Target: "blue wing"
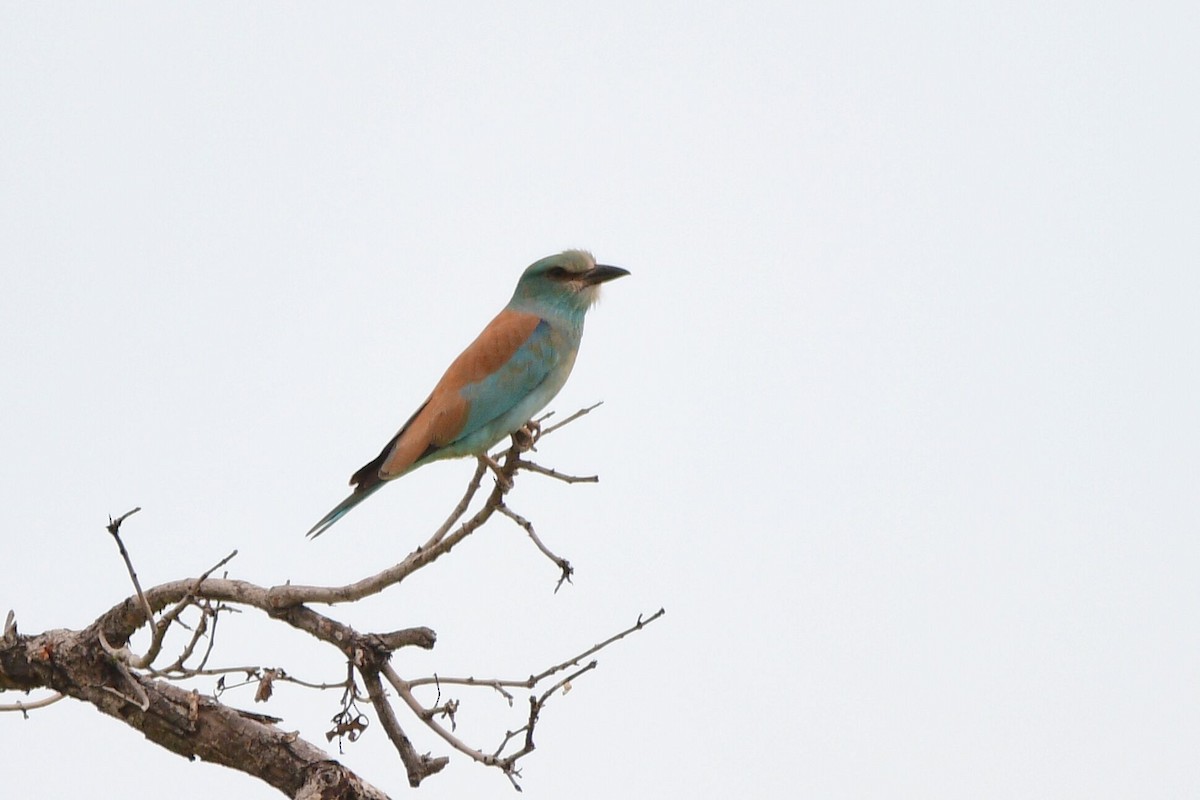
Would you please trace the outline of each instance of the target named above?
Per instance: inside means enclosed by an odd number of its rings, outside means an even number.
[[[460,390],[460,395],[470,403],[470,411],[458,438],[463,439],[510,411],[538,387],[560,361],[560,356],[551,339],[551,326],[543,318],[526,340],[502,366],[483,380],[467,385]]]

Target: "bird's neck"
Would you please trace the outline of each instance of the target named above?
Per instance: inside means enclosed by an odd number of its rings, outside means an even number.
[[[508,306],[510,310],[533,314],[545,319],[553,325],[569,329],[575,332],[582,331],[587,305],[581,305],[575,297],[533,299],[514,297]]]

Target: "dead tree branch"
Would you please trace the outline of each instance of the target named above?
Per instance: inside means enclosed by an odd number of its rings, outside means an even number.
[[[519,789],[519,760],[533,751],[535,725],[550,698],[597,665],[592,655],[662,616],[661,610],[567,660],[522,679],[402,677],[390,662],[393,652],[406,647],[433,649],[438,637],[423,625],[383,632],[362,632],[312,606],[350,603],[387,590],[443,556],[500,513],[516,522],[561,571],[557,589],[571,577],[572,566],[542,543],[531,522],[508,507],[504,501],[521,469],[567,482],[595,482],[541,467],[523,458],[545,436],[592,411],[593,405],[544,430],[540,418],[513,435],[510,446],[493,456],[481,457],[463,496],[442,525],[397,564],[344,586],[297,585],[266,586],[214,574],[230,562],[236,550],[196,577],[143,588],[119,529],[138,507],[107,523],[134,588],[134,594],[104,612],[83,630],[53,630],[34,635],[19,634],[14,614],[9,611],[0,640],[0,692],[50,689],[54,694],[38,700],[0,705],[0,711],[28,712],[69,697],[82,701],[142,732],[149,740],[189,758],[199,758],[253,775],[293,798],[382,798],[386,796],[297,734],[280,729],[277,718],[233,708],[219,698],[229,690],[254,685],[254,702],[268,702],[277,681],[317,689],[342,689],[340,706],[327,737],[354,742],[371,722],[358,705],[367,703],[400,756],[411,787],[446,768],[448,757],[418,753],[404,725],[431,732],[450,749],[500,771]],[[210,666],[219,619],[250,608],[338,650],[346,663],[343,681],[300,680],[279,666]],[[515,689],[536,690],[522,726],[506,733],[490,753],[455,734],[455,714],[462,700],[441,698],[441,686],[488,688],[512,707]],[[490,468],[496,481],[476,511],[468,513]],[[211,696],[175,683],[216,677]],[[150,641],[140,656],[129,648],[133,636],[146,628]],[[428,685],[438,686],[438,701],[427,707],[415,692]],[[171,641],[177,649],[174,659],[164,655]],[[238,674],[245,678],[226,685],[226,677]],[[411,715],[404,724],[397,708]]]

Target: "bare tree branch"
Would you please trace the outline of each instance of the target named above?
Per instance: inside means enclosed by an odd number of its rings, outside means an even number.
[[[588,414],[603,404],[603,401],[599,401],[591,406],[580,409],[561,421],[553,425],[546,428],[541,432],[543,436],[548,435]],[[552,416],[553,412],[549,412],[540,419],[539,422]]]
[[[560,472],[550,468],[543,467],[533,462],[527,461],[522,459],[519,463],[520,468],[553,478],[568,484],[579,483],[599,483],[599,477],[595,475],[587,476],[576,476]]]
[[[128,553],[119,534],[119,529],[124,520],[141,510],[140,505],[114,519],[110,515],[107,529],[114,539],[126,566],[137,595],[149,617],[150,614],[149,606],[146,602],[138,577]]]
[[[574,569],[566,559],[558,556],[548,549],[537,535],[531,522],[515,512],[506,505],[501,505],[497,510],[511,519],[525,530],[527,534],[540,551],[560,568],[561,575],[555,587],[556,594],[564,582],[570,582]]]
[[[100,615],[85,630],[54,630],[31,636],[18,634],[15,615],[9,611],[0,640],[0,692],[50,688],[55,694],[36,701],[0,705],[0,711],[28,712],[68,697],[86,702],[142,732],[149,740],[189,758],[197,757],[254,775],[294,799],[335,798],[376,800],[385,796],[298,735],[280,730],[277,718],[228,707],[219,699],[228,691],[254,685],[254,702],[268,702],[278,681],[316,689],[342,689],[340,706],[327,737],[354,742],[371,724],[359,703],[367,703],[403,761],[411,787],[446,768],[448,757],[418,753],[396,710],[406,708],[419,728],[432,733],[453,750],[500,771],[520,790],[518,760],[534,751],[534,730],[549,699],[598,665],[591,655],[663,616],[661,610],[567,660],[522,679],[429,676],[405,679],[390,663],[392,653],[404,647],[434,648],[438,636],[423,625],[382,632],[363,632],[311,606],[353,602],[391,588],[443,556],[499,513],[515,521],[562,573],[555,591],[572,575],[570,563],[551,552],[539,538],[532,523],[504,503],[521,469],[570,483],[596,480],[565,475],[522,458],[545,436],[590,412],[594,407],[582,409],[556,425],[542,429],[543,416],[513,435],[510,446],[493,456],[481,457],[463,496],[442,525],[397,564],[345,586],[270,585],[213,575],[236,556],[236,550],[196,577],[143,588],[119,531],[122,524],[137,508],[107,523],[136,592]],[[220,617],[251,608],[337,649],[346,661],[346,677],[339,681],[301,680],[279,666],[210,666]],[[529,698],[529,712],[522,725],[506,733],[492,753],[467,742],[455,732],[459,698],[442,699],[442,687],[487,688],[512,707],[517,689],[542,690]],[[212,697],[175,685],[174,681],[217,678]],[[171,629],[185,631],[174,659],[160,667]],[[489,468],[497,479],[475,513],[467,515]],[[151,641],[141,656],[129,650],[133,635],[148,627]],[[415,690],[436,685],[439,697],[433,706],[423,705]],[[226,677],[238,674],[245,678],[226,684]],[[356,673],[367,693],[359,694]]]
[[[49,706],[65,698],[67,696],[58,692],[36,701],[24,702],[19,701],[13,704],[0,704],[0,712],[6,712],[17,711],[22,713],[26,718],[28,711]]]
[[[386,796],[300,737],[212,699],[162,681],[150,680],[130,674],[147,700],[145,709],[127,699],[123,684],[129,677],[115,674],[112,661],[98,644],[95,626],[83,631],[54,630],[37,636],[23,636],[13,645],[0,648],[0,672],[7,682],[30,688],[44,686],[88,703],[144,734],[149,740],[188,758],[198,758],[252,774],[293,798],[323,796],[313,787],[337,787],[339,791],[324,796],[381,800]]]
[[[443,524],[439,527],[425,544],[425,548],[431,547],[439,542],[449,530],[464,514],[481,485],[483,475],[487,469],[486,464],[479,462],[476,469],[461,500]]]

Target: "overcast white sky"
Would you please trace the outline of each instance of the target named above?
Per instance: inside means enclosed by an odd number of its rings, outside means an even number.
[[[104,522],[140,504],[125,533],[145,584],[195,575],[236,547],[231,575],[260,582],[342,583],[398,560],[446,513],[473,469],[469,461],[432,465],[387,488],[314,543],[302,535],[341,496],[350,473],[375,454],[509,294],[522,268],[544,254],[579,246],[631,271],[592,313],[574,376],[554,406],[562,413],[604,399],[600,411],[542,444],[545,465],[603,477],[594,487],[523,478],[511,501],[578,570],[576,584],[553,595],[555,570],[504,520],[404,587],[335,614],[362,629],[428,624],[441,635],[436,652],[398,657],[403,673],[528,675],[665,605],[665,619],[615,648],[543,716],[538,751],[525,762],[525,797],[1176,797],[1200,795],[1200,549],[1196,492],[1200,471],[1199,15],[1184,3],[843,3],[754,3],[460,4],[3,4],[0,8],[0,442],[5,536],[0,561],[0,615],[13,608],[23,632],[84,625],[130,591]],[[13,796],[277,797],[264,783],[165,753],[91,708],[68,701],[30,715],[0,717],[5,786]],[[224,628],[217,661],[281,665],[313,681],[341,678],[336,654],[247,614]],[[457,757],[421,790],[422,797],[512,796],[504,777]],[[393,797],[408,793],[399,760],[375,726],[344,760]],[[319,742],[337,699],[285,688],[263,710]],[[464,726],[509,724],[489,695],[462,693]],[[447,749],[409,725],[421,751]]]

